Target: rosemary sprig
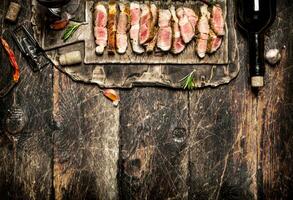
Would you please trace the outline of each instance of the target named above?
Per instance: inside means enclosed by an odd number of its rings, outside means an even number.
[[[82,25],[84,24],[82,23],[76,23],[69,25],[64,32],[63,37],[62,37],[64,42],[66,42],[71,36],[72,38],[72,36],[77,29]]]
[[[183,89],[187,89],[190,90],[195,88],[196,87],[194,75],[195,70],[193,70],[193,71],[181,79],[180,81],[182,84]]]

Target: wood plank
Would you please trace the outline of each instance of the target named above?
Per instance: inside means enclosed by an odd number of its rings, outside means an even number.
[[[67,76],[56,70],[54,76],[54,117],[60,129],[54,133],[54,185],[55,197],[57,200],[64,199],[116,199],[118,195],[116,177],[117,176],[118,154],[119,148],[118,144],[119,110],[99,92],[99,88],[93,85],[88,85],[74,82]],[[70,47],[60,49],[60,53],[68,51]]]
[[[256,98],[252,96],[250,88],[247,84],[247,79],[248,75],[245,67],[242,68],[239,75],[236,80],[227,86],[214,89],[198,90],[190,93],[190,118],[191,122],[189,146],[190,148],[190,168],[189,199],[257,199],[257,171],[259,139],[257,138],[258,132],[255,128],[254,117],[255,110],[254,103]],[[241,36],[238,42],[240,52],[247,48]],[[245,66],[248,60],[246,55],[242,55],[240,62],[240,66]]]
[[[6,38],[16,53],[16,56],[21,69],[20,81],[16,87],[16,102],[26,111],[28,118],[28,123],[24,129],[14,137],[14,142],[4,135],[0,134],[0,150],[1,154],[0,177],[0,188],[1,199],[51,199],[53,195],[52,190],[52,144],[51,140],[52,126],[52,104],[51,100],[52,90],[52,69],[49,67],[38,73],[33,73],[11,39],[12,38]],[[4,120],[2,116],[5,116],[12,103],[12,92],[1,100],[1,132],[4,131]],[[22,9],[17,22],[30,18],[29,1],[21,1]],[[0,15],[2,20],[10,1],[5,0],[0,2],[1,11]],[[1,32],[7,28],[11,30],[17,25],[1,21]],[[10,67],[7,61],[1,63],[6,67]],[[7,56],[2,52],[2,58]]]
[[[120,120],[120,161],[119,167],[120,171],[119,176],[119,195],[120,199],[188,199],[188,188],[187,183],[188,179],[188,150],[186,144],[189,139],[188,134],[188,103],[187,92],[168,90],[160,88],[136,88],[131,90],[126,90],[121,93]]]
[[[292,114],[293,104],[292,92],[293,84],[292,80],[293,70],[292,71],[293,63],[293,33],[292,35],[293,22],[292,18],[293,6],[289,1],[278,1],[278,11],[276,20],[266,39],[266,49],[277,48],[281,48],[284,44],[287,48],[282,50],[282,61],[275,67],[266,66],[267,72],[266,86],[260,95],[260,100],[258,104],[260,116],[259,121],[262,125],[262,129],[263,133],[262,142],[261,166],[263,178],[263,187],[261,193],[264,199],[293,199],[293,147],[292,127],[293,123]]]

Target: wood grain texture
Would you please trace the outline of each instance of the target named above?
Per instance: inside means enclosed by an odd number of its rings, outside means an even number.
[[[117,191],[117,179],[118,153],[119,149],[118,144],[119,114],[119,109],[113,106],[100,92],[98,88],[91,85],[87,85],[75,83],[68,77],[55,69],[54,78],[54,117],[59,127],[54,136],[54,184],[55,198],[59,200],[64,199],[116,199],[118,194]],[[63,48],[60,52],[65,52],[69,49]]]
[[[249,140],[248,127],[249,122],[246,118],[247,109],[247,103],[245,99],[249,98],[249,88],[246,83],[245,69],[242,69],[241,75],[227,87],[221,87],[216,90],[210,89],[192,92],[189,99],[190,103],[190,138],[189,142],[190,154],[190,169],[189,196],[192,199],[258,199],[254,196],[256,189],[251,186],[256,180],[255,165],[251,166],[248,162],[252,161],[253,165],[258,161],[255,152],[252,153],[248,146],[256,148],[256,144],[249,144],[255,140]]]
[[[21,55],[11,38],[5,35],[8,42],[15,51],[17,59],[21,69],[20,80],[15,89],[16,97],[16,101],[28,115],[28,122],[26,127],[11,140],[11,136],[0,135],[0,147],[1,157],[0,172],[1,176],[0,187],[1,199],[50,199],[53,197],[52,190],[52,143],[51,139],[52,127],[52,68],[49,67],[38,73],[33,73],[31,69]],[[4,125],[4,117],[12,102],[12,93],[1,100],[1,131],[5,132]],[[3,15],[8,7],[10,1],[0,1],[1,15],[1,32],[3,33],[4,29],[12,30],[16,25],[5,22]],[[21,1],[22,10],[17,21],[21,21],[30,17],[30,10],[25,8],[30,7],[30,1]],[[7,68],[11,67],[9,63],[1,62]]]
[[[188,199],[188,188],[187,183],[188,179],[188,156],[187,141],[189,140],[188,133],[188,103],[187,92],[172,91],[158,88],[140,88],[121,92],[120,121],[120,136],[119,193],[120,199]]]
[[[266,66],[267,71],[266,86],[260,95],[258,105],[261,109],[259,110],[260,120],[262,127],[261,153],[260,157],[261,163],[263,190],[260,192],[264,199],[293,199],[293,181],[292,177],[293,169],[293,159],[292,120],[292,90],[293,42],[293,34],[292,30],[293,26],[292,14],[293,10],[293,5],[291,1],[278,1],[278,16],[270,31],[268,33],[266,39],[266,50],[273,48],[281,49],[284,45],[286,48],[281,50],[282,58],[281,62],[274,67]]]
[[[130,90],[120,90],[121,102],[118,108],[112,106],[111,102],[105,99],[96,86],[77,83],[59,71],[48,68],[39,73],[33,73],[17,50],[17,58],[21,64],[21,81],[16,90],[17,102],[28,112],[29,120],[27,127],[15,137],[18,141],[14,144],[6,135],[3,120],[12,102],[11,93],[0,100],[0,199],[188,199],[292,199],[293,183],[292,169],[293,161],[292,111],[293,63],[293,20],[292,15],[293,9],[291,0],[280,0],[278,4],[278,15],[273,27],[266,37],[266,49],[288,47],[282,50],[282,61],[275,67],[266,66],[266,87],[256,96],[252,93],[248,81],[248,68],[247,45],[242,34],[238,34],[238,46],[241,53],[239,59],[241,70],[236,80],[225,86],[192,91],[171,90],[151,87],[137,88]],[[74,66],[70,68],[73,79],[78,80],[74,72],[80,68],[84,68],[84,77],[93,72],[93,76],[109,76],[114,77],[103,85],[122,84],[120,76],[129,72],[129,69],[114,65],[104,69],[100,66]],[[169,78],[175,83],[179,74],[189,69],[172,68],[165,66],[161,68],[142,67],[131,65],[135,73],[124,82],[128,84],[136,77],[143,73],[143,84],[147,84],[151,73],[157,74],[170,74]],[[21,1],[24,9],[21,13],[20,20],[29,19],[31,12],[27,1]],[[57,53],[84,48],[82,43],[61,49]],[[0,17],[4,14],[9,2],[5,0],[0,2]],[[5,23],[1,17],[1,31],[5,28],[12,29],[15,25]],[[8,61],[1,49],[1,64],[6,68]]]

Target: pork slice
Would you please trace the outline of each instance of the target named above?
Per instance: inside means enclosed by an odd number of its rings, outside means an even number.
[[[129,19],[129,9],[127,4],[120,3],[119,6],[120,13],[119,14],[117,26],[116,40],[117,52],[120,54],[122,54],[126,52],[128,44],[128,39],[127,35]]]
[[[129,25],[128,27],[129,21],[129,14],[130,16],[128,4],[120,3],[119,6],[119,12],[120,10],[117,24],[117,33],[126,33],[128,29]]]
[[[198,24],[198,32],[199,32],[197,40],[196,51],[198,55],[200,58],[204,58],[206,54],[209,35],[210,30],[209,23],[210,13],[208,12],[207,5],[204,5],[200,7],[200,13],[201,15]]]
[[[197,41],[196,48],[197,54],[200,58],[204,58],[206,54],[207,50],[208,40],[208,35],[206,34],[200,33],[198,39],[197,37]]]
[[[158,19],[158,11],[157,7],[153,2],[150,6],[151,16],[152,14],[152,20],[150,30],[150,34],[149,41],[144,44],[146,47],[146,52],[150,53],[153,52],[156,46],[157,41],[158,29],[157,25]]]
[[[172,53],[177,54],[181,53],[184,50],[185,46],[184,42],[181,36],[179,25],[179,19],[178,19],[176,14],[175,7],[173,6],[171,6],[170,10],[172,17],[172,22],[173,36],[172,49]]]
[[[170,26],[171,20],[171,14],[169,10],[167,9],[160,9],[159,11],[158,26],[161,27],[166,27]]]
[[[108,54],[115,54],[116,44],[116,40],[117,22],[117,4],[115,3],[110,2],[109,5],[108,25]]]
[[[117,51],[120,54],[124,54],[126,52],[128,45],[128,41],[127,34],[123,34],[117,33],[116,35]]]
[[[107,37],[108,39],[107,32],[107,27],[106,29],[107,23],[107,12],[106,8],[103,4],[99,3],[97,3],[94,8],[94,15],[95,19],[94,24],[94,32],[95,42],[97,46],[95,50],[97,54],[103,54],[105,48],[107,44]]]
[[[101,3],[97,3],[94,8],[95,11],[94,12],[95,20],[94,25],[98,27],[106,27],[107,23],[107,11],[106,7],[102,4]]]
[[[208,11],[207,7],[208,6],[204,5],[202,7],[201,5],[200,11],[201,9],[201,14],[198,24],[198,32],[200,33],[209,34],[210,28],[209,22],[210,14]]]
[[[169,51],[171,47],[172,43],[172,31],[171,27],[165,27],[163,28],[159,28],[158,35],[157,43],[157,47],[163,51]]]
[[[105,48],[107,45],[107,29],[103,27],[95,27],[94,31],[95,37],[95,42],[97,46],[96,48],[96,52],[97,54],[101,54],[103,53]]]
[[[133,2],[131,2],[130,5],[130,9],[131,21],[131,25],[139,24],[141,11],[140,12],[140,7],[139,3]]]
[[[149,53],[153,52],[156,46],[158,34],[158,27],[154,27],[154,35],[152,39],[149,43],[147,43],[146,47],[146,51]]]
[[[139,42],[141,45],[149,41],[150,40],[151,32],[152,15],[151,13],[150,6],[146,4],[142,4],[141,7],[140,25],[139,34]]]
[[[221,36],[225,35],[225,32],[224,27],[225,23],[223,15],[223,13],[222,9],[219,4],[217,4],[213,6],[211,10],[211,16],[210,21],[211,27],[215,33],[219,36]]]
[[[178,22],[182,38],[185,43],[189,43],[193,38],[195,34],[195,30],[194,30],[193,26],[189,20],[187,15],[185,15],[184,9],[181,7],[176,10],[176,13],[179,20],[179,22]]]
[[[207,51],[209,53],[213,53],[217,51],[221,45],[222,41],[222,37],[218,36],[211,30],[210,30],[208,42]]]
[[[171,18],[171,14],[169,10],[165,9],[160,9],[159,12],[158,26],[159,26],[157,42],[157,47],[163,51],[169,51],[172,45],[172,37]]]
[[[184,10],[184,14],[188,17],[188,19],[192,26],[195,31],[196,29],[196,28],[199,18],[197,14],[196,16],[196,13],[190,8],[184,7],[183,10]]]
[[[139,36],[140,22],[139,24],[140,18],[140,6],[139,4],[135,2],[131,2],[130,5],[130,15],[131,21],[130,36],[132,47],[133,52],[140,54],[144,52],[144,51],[143,47],[139,44]]]
[[[158,19],[158,10],[156,5],[155,4],[151,4],[150,7],[151,12],[152,16],[152,24],[154,27],[157,23]]]

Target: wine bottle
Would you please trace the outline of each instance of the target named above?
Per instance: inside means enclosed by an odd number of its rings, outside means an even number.
[[[236,7],[236,20],[239,27],[246,32],[248,36],[249,48],[250,75],[251,79],[251,87],[262,87],[264,84],[264,76],[265,72],[264,61],[264,34],[266,30],[270,27],[274,20],[276,15],[276,0],[237,0]]]

